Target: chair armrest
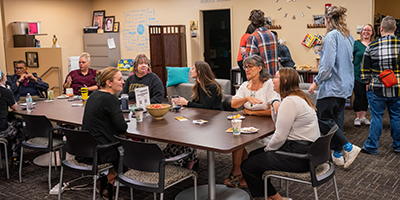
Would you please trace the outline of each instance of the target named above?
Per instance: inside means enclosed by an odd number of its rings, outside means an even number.
[[[120,144],[119,140],[118,142],[108,143],[110,144],[99,145],[96,147],[96,151],[100,149],[102,149],[110,147],[115,145]]]
[[[276,151],[275,153],[277,154],[284,155],[297,158],[301,159],[305,159],[309,160],[310,158],[309,154],[304,154],[294,153],[282,151]]]
[[[123,174],[123,164],[124,150],[122,146],[119,146],[118,149],[120,156],[119,161],[119,165],[117,171],[118,169],[117,173],[119,174]]]
[[[184,153],[173,157],[167,159],[163,159],[162,162],[166,164],[169,163],[177,161],[186,157],[192,154],[190,153],[192,152],[186,152],[188,153]]]

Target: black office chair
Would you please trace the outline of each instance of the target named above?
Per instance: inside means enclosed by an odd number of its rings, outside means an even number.
[[[24,130],[22,136],[22,140],[20,160],[19,173],[19,181],[22,182],[22,175],[23,153],[23,149],[26,148],[34,150],[39,151],[49,152],[49,167],[48,176],[49,192],[51,189],[51,175],[52,157],[52,153],[54,153],[54,157],[55,169],[56,171],[57,161],[56,150],[62,146],[62,136],[53,133],[59,128],[54,128],[51,123],[46,116],[32,115],[22,115],[25,122]]]
[[[64,168],[77,172],[81,174],[86,174],[93,175],[94,179],[93,192],[93,200],[97,199],[96,198],[96,191],[97,175],[101,172],[105,171],[113,167],[112,163],[107,163],[98,165],[98,150],[106,148],[115,145],[119,144],[119,142],[116,142],[105,145],[98,145],[98,143],[89,131],[82,131],[64,128],[59,128],[66,137],[66,141],[61,149],[60,157],[61,161],[61,167],[58,199],[61,199],[62,188],[63,184],[63,174]],[[73,158],[66,160],[66,153],[73,155],[76,157],[84,157],[93,158],[93,165],[88,165],[84,163],[80,163]]]
[[[222,102],[224,111],[235,111],[237,110],[231,107],[232,95],[229,95],[225,94],[224,93]]]
[[[154,194],[154,199],[156,199],[156,193],[160,193],[160,199],[163,199],[164,190],[188,178],[193,177],[194,181],[194,199],[197,200],[197,173],[193,170],[184,168],[171,164],[169,164],[186,157],[190,155],[190,153],[186,153],[167,159],[165,158],[163,153],[157,144],[140,142],[135,141],[118,137],[122,146],[123,147],[119,147],[120,153],[119,167],[118,171],[116,195],[116,200],[118,199],[120,182],[121,183],[130,188],[131,199],[133,199],[133,189],[137,189],[155,193]],[[123,167],[124,165],[130,169],[127,172],[123,173]]]
[[[5,155],[4,153],[5,157],[5,160],[6,164],[5,162],[6,174],[8,180],[9,178],[9,169],[8,165],[9,165],[8,161],[8,157],[7,148],[8,143],[7,139],[3,138],[0,138],[0,144],[3,144],[4,145],[5,153],[4,151]],[[2,168],[1,150],[1,145],[0,148],[0,168]]]
[[[265,199],[267,199],[267,180],[269,177],[273,177],[286,180],[286,196],[289,197],[289,189],[288,180],[303,183],[311,184],[314,189],[315,199],[318,200],[317,188],[316,187],[321,185],[333,178],[333,183],[335,188],[336,196],[337,200],[339,200],[339,195],[337,187],[333,162],[331,160],[331,154],[330,145],[331,139],[339,127],[336,124],[329,132],[328,134],[320,137],[312,144],[307,154],[303,154],[293,153],[281,151],[276,151],[277,155],[278,154],[289,156],[296,158],[304,159],[309,160],[310,172],[298,173],[293,172],[275,171],[272,170],[264,172],[263,177],[264,181],[265,193]]]

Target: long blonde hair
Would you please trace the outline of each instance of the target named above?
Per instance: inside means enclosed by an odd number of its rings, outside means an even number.
[[[338,30],[344,36],[347,38],[350,36],[350,32],[348,28],[347,29],[347,25],[345,22],[347,9],[343,7],[339,6],[340,7],[335,6],[331,6],[331,7],[325,10],[325,18],[327,21],[327,30],[328,32],[334,29]]]

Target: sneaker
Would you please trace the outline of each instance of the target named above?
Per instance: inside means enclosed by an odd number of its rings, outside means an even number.
[[[370,125],[370,121],[366,118],[362,118],[361,120],[360,118],[361,124],[367,125]]]
[[[367,150],[363,147],[362,147],[360,152],[363,153],[368,154],[375,155],[378,153],[373,153]],[[400,152],[400,151],[399,150],[399,152]]]
[[[337,158],[334,156],[333,155],[334,151],[332,151],[332,160],[335,165],[339,166],[343,166],[344,164],[344,160],[343,156],[342,156],[338,158]]]
[[[357,126],[361,126],[361,120],[358,118],[357,117],[354,121],[354,125]]]
[[[355,145],[353,145],[353,147],[351,151],[349,152],[345,151],[344,149],[343,153],[344,151],[344,159],[345,163],[344,164],[344,168],[348,168],[353,162],[360,152],[361,150],[361,148]]]

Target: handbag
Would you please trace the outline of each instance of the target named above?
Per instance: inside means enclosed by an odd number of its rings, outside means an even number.
[[[397,84],[397,79],[394,73],[391,69],[387,69],[383,71],[379,74],[379,76],[380,78],[385,87],[391,87],[396,84]]]

